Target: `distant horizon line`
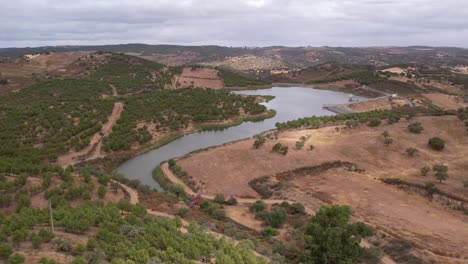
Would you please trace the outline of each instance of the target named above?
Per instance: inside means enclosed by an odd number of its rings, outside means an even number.
[[[316,46],[310,45],[302,46],[273,45],[265,46],[231,46],[211,44],[199,45],[172,44],[158,44],[136,43],[120,43],[118,44],[99,44],[87,45],[89,44],[82,45],[78,44],[54,45],[30,46],[18,46],[0,47],[0,49],[18,49],[49,48],[84,47],[116,46],[136,45],[155,46],[168,46],[191,47],[210,47],[237,48],[259,49],[266,48],[273,48],[277,47],[284,48],[447,48],[468,49],[468,47],[452,46],[439,46],[417,45],[374,45],[352,46],[328,46],[330,45]]]

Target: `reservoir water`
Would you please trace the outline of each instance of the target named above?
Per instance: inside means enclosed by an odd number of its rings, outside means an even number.
[[[197,132],[187,135],[159,148],[137,156],[125,162],[119,166],[118,172],[130,179],[138,179],[144,184],[161,191],[161,187],[152,178],[152,170],[163,161],[184,155],[190,152],[200,149],[223,144],[229,142],[250,137],[267,130],[274,129],[276,122],[283,122],[303,117],[315,115],[318,116],[335,114],[327,110],[321,108],[323,104],[334,104],[347,103],[349,98],[349,94],[340,92],[300,87],[288,87],[286,88],[276,87],[268,89],[237,91],[235,93],[250,95],[272,95],[276,98],[267,103],[262,103],[269,109],[274,109],[277,113],[275,117],[258,122],[245,122],[239,125],[222,130]]]

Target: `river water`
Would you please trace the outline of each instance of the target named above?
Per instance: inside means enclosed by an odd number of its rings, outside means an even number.
[[[232,127],[219,131],[206,131],[193,133],[173,141],[166,145],[137,156],[125,162],[118,167],[118,172],[130,179],[138,179],[144,184],[156,189],[160,192],[161,188],[152,178],[152,170],[163,161],[184,155],[190,152],[200,149],[223,144],[229,142],[254,136],[255,134],[275,128],[275,122],[283,122],[307,116],[333,115],[334,113],[321,108],[323,104],[334,104],[347,103],[350,95],[346,93],[301,87],[287,87],[287,88],[275,87],[268,89],[237,91],[235,92],[239,94],[256,95],[274,95],[276,98],[267,103],[263,103],[267,108],[276,110],[277,113],[275,117],[257,122],[245,122],[237,126]]]

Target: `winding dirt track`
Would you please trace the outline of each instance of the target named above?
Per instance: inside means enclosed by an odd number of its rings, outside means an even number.
[[[103,138],[109,136],[112,130],[113,126],[120,117],[123,110],[124,104],[121,102],[115,102],[111,115],[108,117],[108,121],[102,127],[101,131],[94,134],[91,138],[89,145],[77,152],[69,152],[58,157],[57,162],[58,164],[63,165],[75,164],[85,158],[89,160],[104,156],[101,152],[102,146],[102,142]]]
[[[166,178],[172,182],[172,183],[179,184],[184,187],[185,192],[190,195],[199,195],[204,198],[212,200],[214,197],[213,195],[199,194],[196,193],[191,189],[182,181],[170,170],[167,161],[161,165],[161,170]],[[267,199],[261,200],[269,205],[274,204],[278,204],[284,202],[293,203],[295,202],[287,200]],[[241,204],[250,204],[260,199],[240,198],[236,198],[237,202]],[[381,258],[381,264],[398,264],[391,259],[387,254]],[[360,245],[366,248],[372,247],[366,240],[362,239]],[[313,209],[305,207],[305,212],[310,215],[316,214]],[[230,218],[234,221],[237,222],[236,219]],[[241,224],[243,223],[238,223]]]
[[[129,201],[131,204],[135,204],[139,203],[139,196],[138,191],[128,186],[118,182],[114,181],[115,182],[120,185],[123,190],[129,195]],[[151,210],[152,209],[147,209],[147,214],[158,217],[164,217],[173,219],[177,216],[163,212]],[[215,237],[219,239],[220,238],[222,238],[236,245],[239,243],[237,240],[233,240],[232,238],[220,233],[212,231],[206,231]],[[187,227],[189,226],[189,222],[181,218],[182,226],[179,230],[183,233],[188,233]],[[270,258],[255,251],[252,252],[257,256],[265,259],[270,260]]]

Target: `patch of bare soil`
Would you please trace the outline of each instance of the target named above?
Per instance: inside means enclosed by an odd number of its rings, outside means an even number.
[[[394,98],[387,97],[389,98],[383,98],[372,100],[373,99],[366,101],[361,102],[351,103],[347,105],[349,108],[355,112],[363,112],[375,110],[389,110],[395,108],[402,107],[408,105],[407,101],[402,98],[398,97]]]
[[[408,239],[414,242],[416,247],[422,249],[427,249],[438,254],[445,256],[468,258],[468,247],[465,242],[468,235],[468,218],[459,213],[435,205],[422,197],[409,195],[405,192],[386,185],[374,179],[369,175],[337,169],[328,171],[319,175],[308,175],[294,179],[293,183],[301,189],[313,192],[322,192],[331,195],[334,204],[349,204],[353,209],[355,216],[398,238]],[[307,204],[307,199],[300,201]]]
[[[395,73],[398,74],[405,73],[407,72],[403,69],[399,67],[391,67],[393,68],[388,68],[381,71],[386,72]]]
[[[227,195],[244,196],[259,196],[248,187],[248,182],[252,179],[294,169],[300,167],[318,165],[325,162],[339,160],[351,162],[370,173],[379,178],[398,177],[420,183],[436,179],[434,178],[419,177],[419,169],[424,166],[443,163],[449,165],[449,172],[450,178],[438,187],[452,192],[468,195],[465,191],[461,191],[462,183],[468,151],[468,140],[463,123],[454,116],[445,116],[441,117],[421,117],[415,118],[409,122],[404,120],[392,125],[382,125],[374,129],[363,124],[356,129],[348,129],[343,126],[301,130],[291,130],[279,133],[279,139],[269,139],[259,150],[252,147],[253,139],[246,140],[201,152],[191,154],[177,161],[187,173],[200,182],[204,193],[223,193]],[[441,152],[431,150],[427,145],[428,138],[438,136],[446,140],[446,149]],[[420,134],[410,133],[407,128],[410,122],[420,121],[425,129]],[[289,147],[289,154],[283,155],[273,152],[271,147],[278,142]],[[387,148],[383,143],[383,136],[381,135],[384,130],[388,131],[395,142]],[[310,136],[302,150],[295,150],[295,142],[299,140],[301,136]],[[419,150],[418,154],[410,159],[405,150],[409,147],[413,147]],[[308,150],[311,144],[316,147],[313,151]]]
[[[246,140],[192,154],[176,162],[202,186],[202,192],[206,194],[222,193],[226,195],[245,196],[259,196],[248,184],[250,180],[264,176],[292,170],[299,167],[319,165],[327,162],[339,160],[351,162],[364,171],[360,173],[340,169],[327,171],[317,175],[303,176],[284,182],[290,187],[284,189],[279,196],[272,197],[298,201],[311,208],[320,207],[319,199],[326,203],[338,203],[351,205],[357,217],[398,238],[409,240],[420,250],[429,252],[433,255],[456,258],[453,263],[462,263],[464,258],[468,259],[466,240],[468,236],[468,218],[461,213],[432,202],[420,195],[412,195],[395,187],[383,184],[377,179],[398,177],[407,181],[424,185],[428,181],[437,181],[432,173],[426,177],[420,176],[420,167],[443,163],[449,167],[449,179],[442,183],[436,183],[438,188],[452,194],[467,198],[468,194],[463,187],[463,181],[466,177],[468,150],[468,139],[463,123],[454,116],[418,117],[408,122],[403,120],[395,124],[373,128],[363,125],[355,129],[328,127],[318,129],[292,130],[280,132],[277,139],[270,139],[259,149],[252,148],[253,140]],[[440,152],[432,150],[427,146],[428,138],[438,136],[446,140],[446,149]],[[286,156],[272,152],[272,146],[278,142],[289,147],[289,152]],[[408,124],[417,121],[421,122],[424,128],[421,134],[410,133],[407,128]],[[382,131],[388,131],[394,140],[393,144],[387,147],[383,143]],[[303,149],[295,150],[295,143],[302,136],[310,135]],[[415,157],[408,157],[405,150],[411,146],[420,150]],[[316,147],[313,151],[309,150],[310,143]],[[239,212],[231,213],[234,217],[239,216]]]
[[[173,86],[177,88],[189,87],[190,86],[202,88],[220,89],[224,87],[223,79],[218,75],[218,71],[216,69],[204,68],[188,67],[184,67],[181,74],[174,77]]]
[[[459,96],[450,95],[438,93],[428,93],[422,95],[432,101],[432,103],[440,107],[447,109],[457,109],[461,107],[468,107],[468,103],[465,103],[463,98]]]

